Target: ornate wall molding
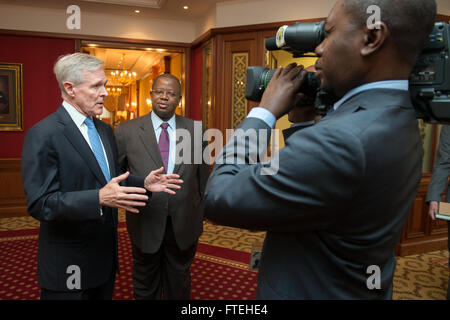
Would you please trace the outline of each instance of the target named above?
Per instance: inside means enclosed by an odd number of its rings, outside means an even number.
[[[234,53],[232,56],[232,120],[231,127],[234,128],[246,117],[247,113],[247,101],[245,97],[246,79],[246,72],[248,65],[249,56],[248,53]]]

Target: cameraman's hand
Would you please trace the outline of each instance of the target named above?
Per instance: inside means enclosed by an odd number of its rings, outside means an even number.
[[[285,68],[279,68],[275,73],[269,83],[261,99],[260,107],[266,108],[268,110],[278,119],[288,112],[293,107],[296,96],[303,82],[305,76],[307,72],[305,71],[303,66],[297,66],[296,63],[292,63]]]

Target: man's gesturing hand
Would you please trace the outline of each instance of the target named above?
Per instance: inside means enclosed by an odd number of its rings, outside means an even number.
[[[108,184],[99,190],[99,197],[101,206],[106,206],[116,208],[121,208],[125,209],[130,212],[135,213],[139,213],[139,210],[133,207],[142,207],[146,205],[146,201],[148,200],[148,196],[145,195],[147,189],[136,187],[128,187],[120,186],[119,183],[124,180],[128,178],[130,172],[126,172],[126,173],[112,179],[110,181]]]
[[[175,192],[169,188],[175,189],[179,189],[182,187],[177,184],[182,184],[184,181],[179,179],[179,175],[175,174],[162,174],[164,167],[150,172],[148,176],[145,179],[145,188],[152,192],[165,192],[171,194],[175,194]]]

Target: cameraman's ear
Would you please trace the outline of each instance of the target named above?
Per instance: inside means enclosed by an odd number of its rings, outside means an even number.
[[[379,50],[383,45],[388,37],[389,31],[385,23],[383,22],[377,22],[377,23],[367,27],[365,30],[364,41],[365,41],[364,45],[361,50],[361,56],[368,56]]]

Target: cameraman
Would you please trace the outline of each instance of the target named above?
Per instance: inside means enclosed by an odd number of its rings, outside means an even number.
[[[317,48],[316,74],[321,81],[321,88],[341,98],[333,107],[333,112],[314,125],[294,133],[280,152],[278,173],[271,175],[261,175],[264,165],[260,163],[250,165],[217,163],[207,185],[206,198],[206,217],[217,223],[242,228],[267,230],[259,271],[257,299],[391,299],[395,260],[394,251],[418,188],[421,177],[422,147],[415,113],[408,90],[408,78],[418,55],[434,25],[436,14],[436,0],[339,0],[332,9],[325,26],[326,38]],[[245,130],[268,130],[273,127],[276,120],[288,112],[302,83],[305,73],[302,67],[290,65],[275,73],[264,94],[259,108],[254,108],[239,127]],[[376,4],[381,11],[381,21],[375,25],[367,26],[367,8]],[[234,135],[222,153],[235,159],[245,156],[231,148],[239,137]],[[246,141],[247,147],[254,147],[251,140]]]

